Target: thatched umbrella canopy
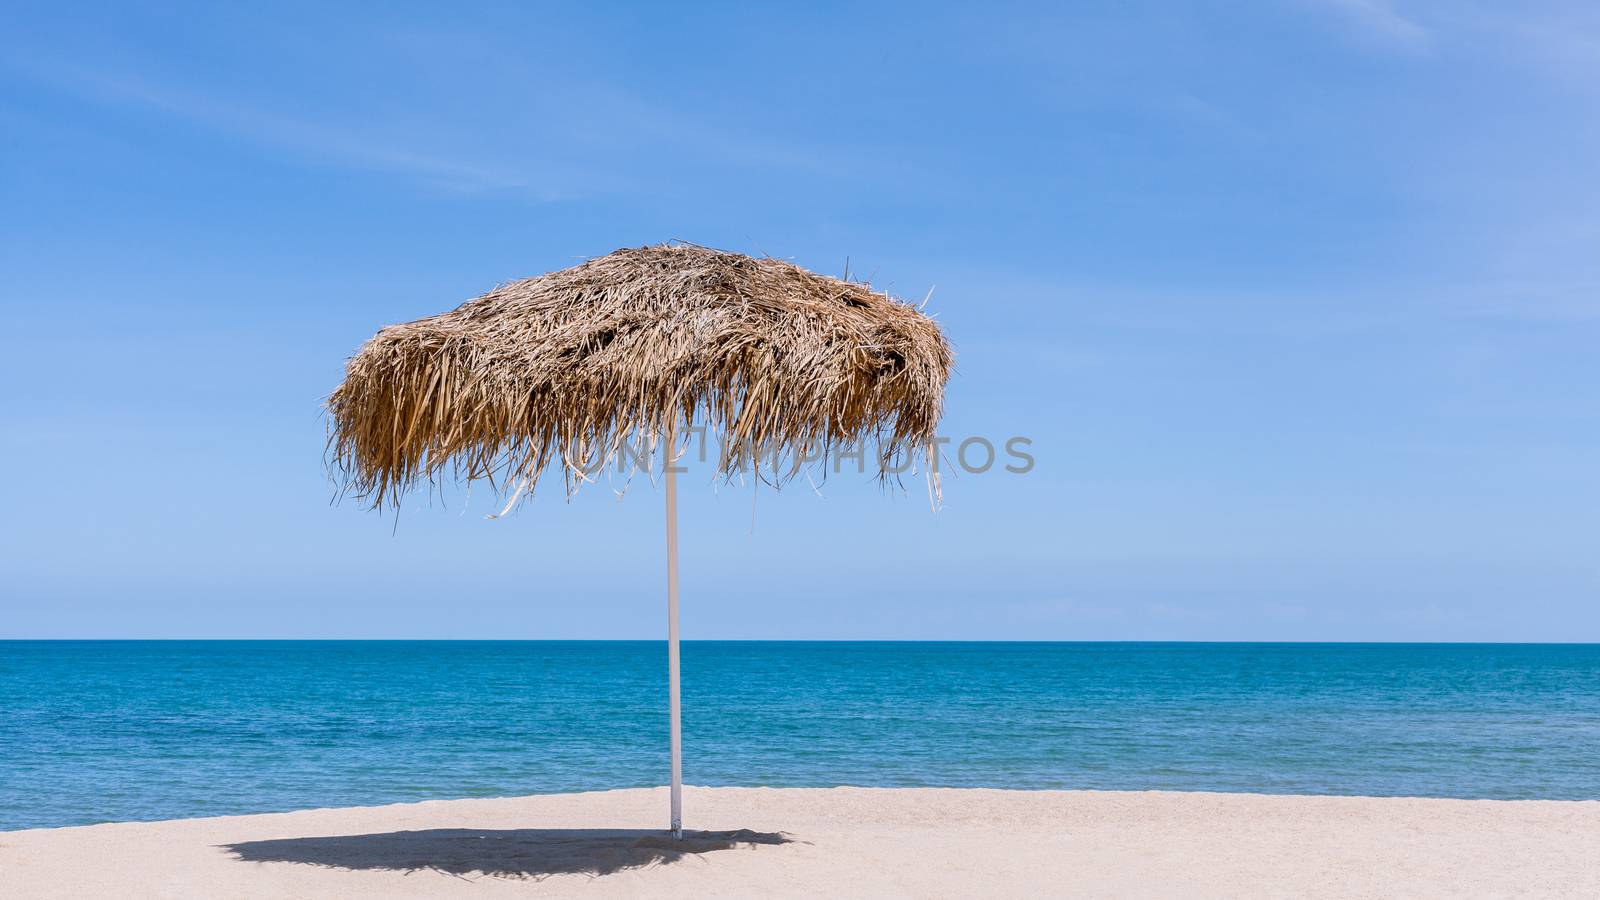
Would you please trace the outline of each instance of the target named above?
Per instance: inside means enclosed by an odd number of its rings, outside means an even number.
[[[674,244],[620,250],[562,271],[505,284],[447,313],[383,329],[349,361],[346,378],[327,402],[332,420],[331,454],[349,489],[377,505],[398,503],[407,488],[449,466],[463,479],[489,477],[530,487],[552,461],[561,465],[571,491],[586,464],[630,434],[663,435],[675,424],[709,423],[723,441],[719,470],[732,475],[776,454],[817,457],[837,447],[875,443],[881,471],[902,468],[904,456],[931,446],[952,361],[951,350],[936,324],[916,309],[859,283],[818,275],[786,261]]]
[[[635,435],[664,440],[668,562],[668,633],[672,832],[680,836],[681,775],[676,527],[675,430],[701,422],[716,431],[723,447],[717,470],[728,476],[747,470],[762,478],[761,462],[787,455],[795,464],[771,473],[778,482],[837,448],[875,444],[881,472],[900,471],[916,452],[928,452],[930,488],[935,482],[934,438],[953,355],[938,327],[918,310],[862,284],[815,274],[792,264],[681,243],[617,251],[565,270],[503,285],[444,314],[384,328],[349,361],[345,380],[330,396],[330,456],[347,489],[379,506],[398,503],[407,489],[447,468],[464,481],[486,477],[503,486],[516,482],[507,510],[552,464],[562,469],[569,493],[585,480],[597,453],[606,460]]]

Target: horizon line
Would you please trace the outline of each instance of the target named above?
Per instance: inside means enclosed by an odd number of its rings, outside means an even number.
[[[905,644],[952,644],[1103,645],[1116,644],[1181,645],[1408,646],[1533,646],[1600,647],[1600,641],[1485,641],[1463,640],[1244,640],[1222,639],[967,639],[875,638],[702,638],[682,640],[686,644],[751,643],[791,644],[861,644],[882,643]],[[666,638],[394,638],[304,637],[250,638],[229,637],[125,638],[0,637],[0,644],[35,643],[440,643],[501,643],[612,643],[663,644]]]

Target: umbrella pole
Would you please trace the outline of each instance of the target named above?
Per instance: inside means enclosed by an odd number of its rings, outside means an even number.
[[[669,698],[671,773],[670,798],[670,823],[673,839],[682,838],[681,807],[681,770],[680,661],[679,634],[679,598],[675,429],[670,424],[667,429],[664,462],[667,561],[668,635]]]

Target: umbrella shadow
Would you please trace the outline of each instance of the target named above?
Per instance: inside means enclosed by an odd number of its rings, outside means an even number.
[[[556,874],[584,874],[596,876],[672,863],[710,852],[790,843],[793,839],[784,834],[749,831],[685,831],[682,839],[675,839],[663,831],[639,829],[488,829],[450,828],[381,833],[260,840],[220,845],[238,860],[254,862],[284,862],[351,870],[432,871],[462,877],[471,875],[537,879]]]

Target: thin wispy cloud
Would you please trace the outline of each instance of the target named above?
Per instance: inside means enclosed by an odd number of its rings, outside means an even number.
[[[483,53],[469,70],[495,73],[496,96],[487,84],[476,93],[493,98],[474,110],[435,109],[378,115],[366,120],[297,111],[316,107],[304,98],[288,97],[276,105],[214,93],[176,80],[150,77],[134,68],[93,68],[22,56],[0,57],[0,64],[40,84],[92,102],[152,112],[301,161],[403,177],[435,189],[466,192],[509,191],[547,202],[592,194],[648,189],[632,178],[617,174],[632,160],[647,154],[700,165],[840,177],[850,174],[794,142],[773,141],[702,121],[605,84],[568,82],[557,96],[540,91],[536,72]]]
[[[559,192],[541,186],[537,172],[503,168],[477,161],[434,156],[364,133],[357,128],[337,126],[288,115],[119,72],[113,73],[12,58],[9,65],[39,81],[92,101],[146,110],[173,117],[224,135],[319,162],[410,176],[438,187],[460,190],[517,190],[551,198]]]
[[[1311,0],[1314,5],[1337,15],[1363,35],[1391,45],[1414,49],[1426,48],[1431,40],[1430,31],[1416,21],[1400,13],[1393,5],[1385,0]]]

